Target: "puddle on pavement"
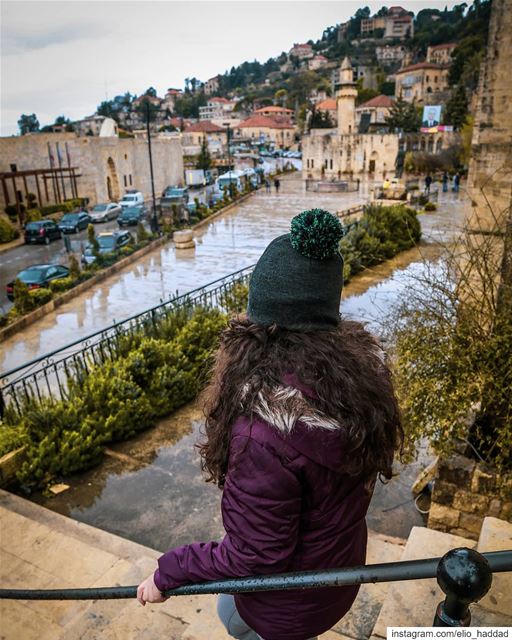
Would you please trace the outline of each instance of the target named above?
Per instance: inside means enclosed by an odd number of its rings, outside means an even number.
[[[67,491],[49,499],[38,493],[31,498],[44,506],[76,519],[162,551],[188,542],[220,538],[223,532],[220,516],[220,492],[213,484],[204,482],[200,469],[199,456],[195,447],[202,423],[200,408],[192,403],[159,423],[155,428],[129,441],[113,445],[110,453],[99,466],[87,472],[62,480],[72,487]],[[422,217],[424,240],[420,246],[405,252],[388,262],[365,271],[346,286],[342,302],[342,312],[347,316],[367,321],[375,332],[379,332],[379,322],[406,290],[409,278],[421,273],[425,262],[432,264],[441,254],[440,239],[448,240],[454,233],[462,218],[462,207],[449,207],[444,212]],[[406,538],[413,526],[424,525],[427,519],[416,510],[410,487],[420,471],[433,458],[423,450],[417,461],[406,466],[396,465],[397,474],[386,486],[378,482],[367,518],[369,527],[382,534]]]

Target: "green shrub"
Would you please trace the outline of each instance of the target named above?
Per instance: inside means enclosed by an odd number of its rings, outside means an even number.
[[[48,288],[42,288],[29,291],[29,295],[32,300],[32,308],[34,309],[47,303],[52,299],[52,291]]]
[[[12,221],[16,221],[18,218],[18,209],[16,205],[7,205],[4,210],[5,212]],[[21,213],[25,212],[26,208],[24,204],[23,203],[19,203],[19,208]]]
[[[19,279],[15,279],[13,290],[14,302],[14,306],[19,314],[23,314],[29,312],[34,308],[33,303],[33,298],[31,298],[29,289],[27,285]]]
[[[118,253],[120,257],[125,257],[132,254],[135,250],[135,247],[131,245],[127,245],[125,246],[120,248]]]
[[[41,220],[42,218],[42,214],[40,209],[35,208],[33,209],[28,209],[25,214],[25,223]]]
[[[19,238],[19,231],[6,220],[2,217],[0,217],[0,243],[5,243],[10,242],[15,239]]]
[[[50,284],[50,288],[52,292],[56,293],[65,291],[70,289],[76,285],[76,278],[70,275],[70,276],[53,280]]]
[[[387,207],[376,205],[368,206],[356,226],[352,227],[340,242],[340,250],[344,260],[344,277],[346,281],[363,269],[380,263],[392,257],[398,253],[415,245],[421,237],[421,227],[414,210],[402,204]]]
[[[81,272],[80,265],[78,260],[74,254],[70,254],[69,262],[70,276],[76,280],[80,278]]]
[[[424,210],[427,211],[435,211],[437,210],[437,206],[436,204],[429,201],[424,205]]]
[[[148,239],[148,234],[142,222],[140,220],[137,225],[136,235],[138,244],[139,243],[143,242]]]
[[[221,306],[231,314],[239,314],[246,310],[248,301],[248,285],[241,283],[235,283],[234,285],[230,286],[228,290],[220,296],[220,300]]]
[[[9,426],[0,421],[0,457],[26,444],[27,442],[27,435],[23,428],[19,425],[13,426]]]
[[[70,378],[66,401],[34,400],[25,401],[22,419],[10,418],[7,426],[12,434],[3,447],[8,450],[20,441],[27,442],[27,458],[17,478],[27,486],[43,486],[56,477],[88,468],[99,460],[103,446],[109,442],[130,437],[139,431],[154,425],[157,418],[165,415],[193,399],[197,395],[227,317],[217,309],[185,307],[157,316],[137,333],[119,338],[116,357],[97,365],[89,358],[86,367],[77,360],[74,373]]]

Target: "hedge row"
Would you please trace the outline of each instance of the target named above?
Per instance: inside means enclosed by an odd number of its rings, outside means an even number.
[[[417,244],[421,237],[421,227],[417,217],[416,211],[402,204],[390,206],[372,205],[366,207],[363,215],[355,226],[351,227],[340,243],[340,249],[344,259],[344,278],[346,282],[363,269],[380,263]]]
[[[66,401],[44,400],[27,402],[23,408],[23,418],[18,420],[7,411],[5,422],[0,429],[0,455],[22,445],[26,446],[26,459],[18,475],[18,480],[26,487],[44,486],[57,477],[86,469],[100,460],[104,446],[108,443],[129,438],[138,432],[154,425],[157,419],[170,413],[193,399],[200,389],[211,355],[217,346],[218,337],[228,317],[218,310],[202,308],[172,311],[153,329],[151,335],[138,334],[121,338],[117,358],[96,365],[89,360],[88,370],[76,368]]]
[[[19,235],[19,231],[4,218],[0,216],[0,243],[6,243],[18,238],[20,234]]]

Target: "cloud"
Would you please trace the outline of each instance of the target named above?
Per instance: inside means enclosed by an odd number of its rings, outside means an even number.
[[[8,26],[2,29],[2,56],[7,56],[18,55],[27,52],[41,50],[48,47],[61,45],[78,41],[79,40],[93,40],[103,35],[107,34],[109,30],[104,26],[99,24],[89,23],[91,24],[73,25],[68,25],[42,31],[36,31],[19,28],[13,28]]]

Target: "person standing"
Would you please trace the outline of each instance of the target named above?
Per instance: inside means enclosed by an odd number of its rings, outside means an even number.
[[[165,592],[182,585],[225,578],[363,565],[366,557],[367,533],[365,517],[377,478],[391,479],[394,453],[402,446],[403,432],[390,372],[382,348],[361,324],[340,317],[340,301],[343,282],[343,260],[338,247],[344,230],[336,217],[320,208],[302,212],[292,220],[290,233],[274,238],[258,261],[250,281],[247,314],[233,318],[222,334],[205,400],[204,440],[199,447],[204,471],[223,491],[221,508],[225,535],[221,541],[188,544],[168,551],[159,558],[157,570],[139,585],[136,596],[141,605],[166,601]],[[219,595],[218,614],[231,637],[247,640],[309,640],[327,631],[348,612],[358,593],[359,586],[345,586]]]
[[[443,193],[446,193],[448,190],[448,180],[449,180],[447,171],[444,171],[442,178],[442,187]]]
[[[456,172],[453,179],[453,191],[456,193],[460,192],[459,191],[460,185],[460,181],[461,177],[459,172]]]
[[[430,195],[430,190],[432,182],[432,178],[430,174],[426,174],[428,175],[425,178],[425,193],[426,195]]]
[[[267,177],[265,180],[265,185],[266,193],[270,193],[271,191],[271,184],[269,179]]]
[[[277,178],[275,178],[274,181],[274,186],[277,194],[279,193],[280,185],[280,180]]]

